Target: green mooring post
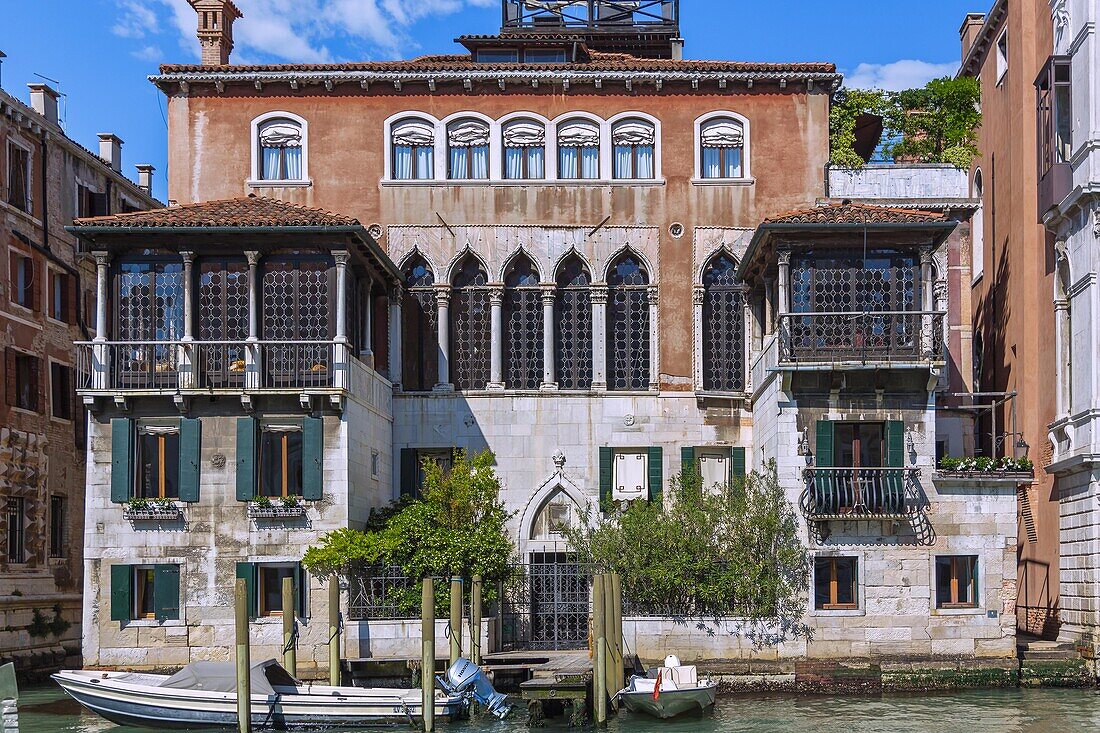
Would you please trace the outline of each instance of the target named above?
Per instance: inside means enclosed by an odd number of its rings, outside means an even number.
[[[617,704],[613,698],[621,688],[617,686],[617,675],[615,671],[616,643],[613,594],[613,582],[611,574],[604,574],[603,579],[605,630],[605,670],[606,690],[611,708],[617,710]]]
[[[462,655],[462,611],[463,581],[461,577],[452,577],[450,581],[450,612],[448,632],[449,642],[449,664],[453,665]]]
[[[242,733],[251,733],[251,702],[248,591],[246,579],[237,579],[235,589],[235,626],[238,730]]]
[[[328,617],[330,686],[339,686],[341,679],[340,659],[341,661],[340,646],[340,598],[339,577],[334,574],[329,581],[328,590]]]
[[[623,689],[625,685],[624,661],[625,647],[623,639],[622,594],[621,577],[616,573],[612,573],[610,577],[612,586],[613,620],[613,632],[615,659],[614,676],[616,691]]]
[[[423,578],[422,593],[422,650],[420,675],[421,679],[422,697],[423,726],[426,733],[434,731],[434,702],[435,640],[435,603],[433,578]]]
[[[606,626],[605,610],[604,575],[596,575],[593,579],[593,588],[592,592],[593,604],[592,616],[593,620],[594,667],[592,676],[594,713],[595,722],[601,725],[605,724],[607,719],[607,690],[605,626]]]
[[[295,627],[296,619],[294,598],[295,596],[294,579],[290,577],[284,577],[282,581],[282,600],[283,650],[283,666],[292,676],[296,676],[296,648]]]
[[[474,575],[471,584],[470,655],[471,662],[479,666],[482,662],[481,645],[482,605],[482,579],[480,575]]]

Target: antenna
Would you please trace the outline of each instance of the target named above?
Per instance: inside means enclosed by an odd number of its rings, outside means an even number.
[[[6,58],[6,54],[2,51],[0,51],[0,72],[2,72],[3,59]],[[0,88],[2,88],[2,73],[0,73]]]
[[[59,96],[64,99],[64,105],[59,112],[59,116],[58,121],[60,126],[64,129],[66,120],[67,102],[67,95],[63,93],[61,89],[62,85],[62,81],[32,71],[33,76],[37,77],[45,81],[52,82]]]

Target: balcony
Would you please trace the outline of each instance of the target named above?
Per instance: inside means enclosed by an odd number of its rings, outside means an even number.
[[[785,365],[843,363],[875,364],[940,362],[944,360],[944,331],[945,313],[933,311],[905,311],[859,312],[832,311],[828,312],[788,314],[779,315],[779,363]]]
[[[800,507],[805,517],[811,521],[848,520],[900,520],[908,518],[920,510],[921,504],[917,481],[919,470],[914,468],[829,468],[817,467],[804,470],[805,487],[800,500]]]

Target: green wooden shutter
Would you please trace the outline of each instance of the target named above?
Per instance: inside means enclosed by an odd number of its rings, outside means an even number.
[[[903,421],[890,420],[886,422],[885,427],[886,459],[885,463],[886,467],[904,467],[905,463],[904,446],[904,425]]]
[[[294,596],[295,598],[295,610],[296,616],[303,619],[308,618],[308,578],[304,567],[299,563],[296,564],[295,581],[296,587]],[[337,576],[333,576],[332,580],[337,580]]]
[[[402,448],[400,454],[399,492],[400,496],[409,496],[417,499],[419,494],[417,483],[418,474],[417,453],[415,449],[411,448]]]
[[[180,616],[180,575],[179,566],[174,564],[157,564],[154,569],[154,596],[155,616],[157,620],[178,620]]]
[[[131,491],[134,484],[133,469],[133,455],[132,420],[125,418],[111,418],[112,435],[111,446],[112,455],[111,462],[111,501],[115,503],[126,503],[131,497]]]
[[[194,503],[199,501],[199,476],[201,441],[201,421],[193,418],[184,418],[180,420],[179,481],[179,499],[184,502]]]
[[[835,426],[833,422],[828,420],[818,420],[816,424],[816,446],[814,460],[815,468],[832,468],[834,463]],[[831,471],[815,472],[814,481],[814,503],[819,511],[824,511],[831,507],[835,504],[835,477]]]
[[[834,422],[827,420],[818,420],[816,426],[816,435],[815,466],[824,468],[833,467],[834,445]]]
[[[316,501],[322,499],[323,485],[323,436],[324,424],[322,418],[306,417],[303,422],[303,499]]]
[[[731,474],[734,481],[742,480],[746,475],[746,451],[745,447],[731,447]]]
[[[601,446],[598,453],[599,467],[598,471],[599,491],[600,504],[601,510],[605,510],[609,508],[613,497],[613,492],[612,488],[613,480],[613,452],[611,447],[605,446]]]
[[[241,501],[248,501],[258,493],[256,469],[256,440],[257,426],[255,418],[243,417],[237,419],[237,433],[236,452],[237,456],[236,479],[236,500]]]
[[[663,487],[663,452],[661,447],[657,446],[648,447],[648,498],[650,502],[660,502]]]
[[[111,565],[110,572],[111,583],[110,592],[110,620],[124,622],[131,620],[133,604],[132,599],[132,573],[130,565],[122,564]]]
[[[691,476],[699,471],[696,461],[696,451],[694,447],[681,447],[681,481],[685,483],[690,480]]]
[[[237,579],[244,579],[246,583],[248,602],[248,613],[250,618],[255,618],[257,613],[257,567],[255,563],[247,562],[238,562],[236,566],[236,575]]]

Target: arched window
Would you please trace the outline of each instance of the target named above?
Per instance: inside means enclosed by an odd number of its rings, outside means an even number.
[[[557,133],[558,157],[558,178],[563,179],[598,179],[600,175],[600,132],[597,124],[586,119],[575,119],[566,121],[558,126]]]
[[[459,263],[452,281],[452,293],[450,311],[450,338],[451,376],[455,387],[462,390],[484,389],[491,378],[491,309],[487,274],[479,260],[472,255],[468,255]]]
[[[556,279],[555,343],[556,365],[556,379],[560,389],[571,390],[590,389],[592,380],[592,309],[590,295],[591,277],[582,260],[576,254],[571,254],[560,265]]]
[[[509,389],[537,389],[541,383],[543,360],[543,323],[538,272],[533,263],[527,256],[519,254],[510,264],[505,274],[504,282],[505,286],[503,306],[503,354],[504,378]]]
[[[266,120],[257,127],[259,154],[257,170],[260,180],[271,181],[299,181],[304,179],[303,160],[304,135],[301,123],[291,119],[279,117]]]
[[[490,135],[489,126],[482,121],[471,119],[463,119],[452,123],[447,127],[448,145],[448,178],[453,180],[482,179],[489,179],[489,141]]]
[[[545,178],[545,129],[542,123],[527,119],[523,119],[507,123],[502,130],[504,153],[504,178],[509,180],[540,179]]]
[[[613,161],[614,165],[613,175],[614,179],[651,179],[655,177],[654,153],[655,149],[655,129],[653,124],[645,120],[632,118],[617,123],[612,129],[612,140],[614,147]]]
[[[415,253],[404,270],[405,290],[402,307],[402,334],[406,347],[402,351],[402,385],[405,390],[412,391],[431,390],[438,382],[438,345],[437,310],[434,275],[430,266],[422,256]]]
[[[744,309],[745,299],[743,287],[735,276],[736,264],[726,253],[720,252],[711,259],[703,273],[704,295],[702,317],[702,340],[703,389],[708,391],[739,392],[744,390],[745,347]]]
[[[434,178],[434,159],[435,129],[431,122],[416,118],[410,118],[394,123],[391,128],[391,156],[392,178],[398,180],[430,180]]]
[[[710,119],[700,127],[701,176],[708,179],[739,178],[744,177],[744,128],[741,122],[727,117]]]
[[[974,175],[973,190],[974,196],[978,201],[978,207],[971,217],[972,248],[972,278],[975,280],[983,275],[984,269],[984,179],[981,169],[977,169]]]
[[[648,390],[650,380],[649,303],[649,278],[641,261],[632,253],[628,251],[619,256],[611,266],[607,280],[609,289],[608,294],[607,343],[608,390]]]

